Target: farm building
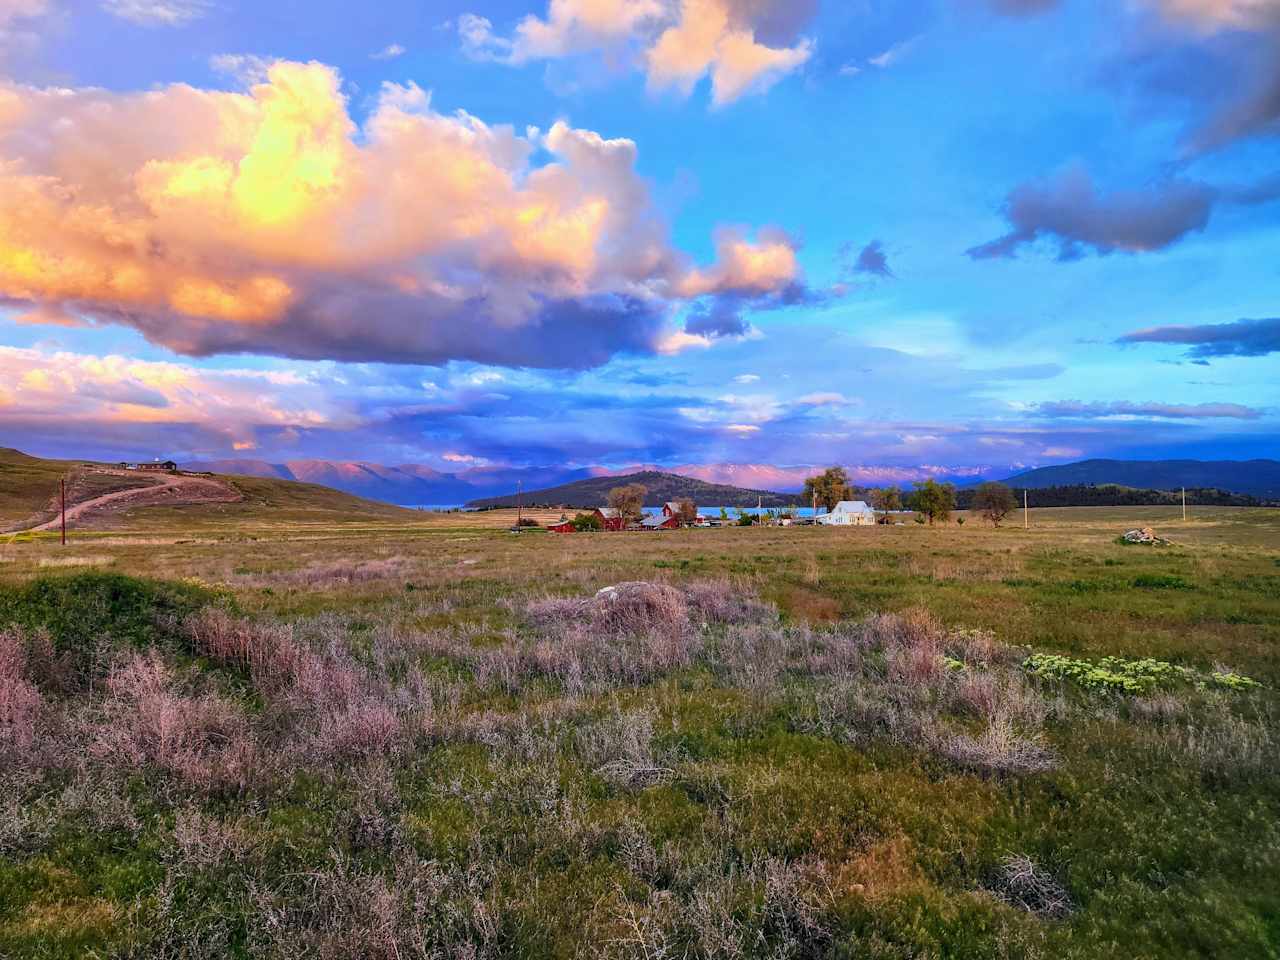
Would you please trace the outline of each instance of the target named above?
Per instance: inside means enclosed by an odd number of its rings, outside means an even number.
[[[818,523],[825,525],[833,525],[844,526],[848,525],[859,526],[865,525],[872,526],[876,524],[876,513],[865,501],[840,501],[830,513],[817,518]]]
[[[176,462],[169,460],[164,461],[144,462],[135,463],[123,462],[119,464],[119,469],[161,472],[176,472],[178,468]]]
[[[612,507],[597,507],[594,512],[596,516],[600,519],[603,525],[603,529],[607,531],[619,531],[625,529],[625,521],[619,509]]]
[[[646,530],[663,530],[680,529],[681,523],[678,516],[667,515],[664,508],[664,513],[645,517],[641,522],[641,527]]]
[[[680,502],[676,501],[667,501],[662,508],[662,516],[666,518],[675,519],[677,522],[676,526],[680,525],[679,521],[680,517]],[[697,512],[695,506],[695,516],[694,525],[701,526],[705,526],[709,525],[708,519]],[[669,527],[664,527],[664,529],[669,529]]]
[[[576,528],[571,520],[562,516],[561,521],[553,525],[548,525],[547,529],[552,532],[559,533],[572,533],[576,532]]]

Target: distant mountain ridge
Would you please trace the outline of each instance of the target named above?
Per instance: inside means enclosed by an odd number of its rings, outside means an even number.
[[[1005,482],[1012,486],[1034,488],[1113,484],[1128,487],[1169,491],[1181,488],[1212,488],[1267,499],[1280,498],[1280,461],[1265,459],[1242,461],[1161,460],[1155,461],[1138,461],[1103,459],[1092,459],[1073,463],[1034,469],[1009,477]]]
[[[606,504],[609,491],[616,487],[636,483],[643,485],[647,490],[645,506],[658,506],[668,501],[689,498],[701,506],[750,507],[758,506],[777,507],[795,504],[798,499],[796,495],[736,487],[660,471],[644,471],[626,475],[593,477],[546,489],[525,492],[520,495],[520,501],[527,505],[563,506],[584,509]],[[470,502],[466,506],[477,508],[507,507],[516,505],[517,494],[477,499]]]
[[[583,467],[517,468],[473,465],[450,473],[419,464],[391,466],[364,461],[305,459],[271,462],[261,459],[239,458],[183,463],[186,468],[220,473],[315,483],[366,498],[401,505],[453,505],[502,501],[514,503],[517,484],[523,485],[526,497],[565,498],[566,503],[590,497],[585,506],[602,504],[608,490],[635,475],[651,476],[654,498],[671,499],[687,495],[706,505],[753,506],[761,495],[769,507],[791,504],[805,476],[819,472],[820,468],[780,467],[758,464],[714,464],[667,467],[640,465],[627,468]],[[1265,459],[1246,461],[1140,461],[1094,459],[1021,472],[1005,481],[1013,486],[1036,488],[1114,484],[1141,489],[1215,488],[1271,500],[1280,498],[1280,461]],[[999,473],[969,469],[915,468],[862,466],[847,468],[859,497],[870,487],[894,484],[909,490],[914,478],[926,476],[957,482],[962,488]],[[597,486],[575,487],[578,482],[594,482]],[[679,482],[663,481],[657,477],[677,477]],[[701,482],[708,487],[697,489],[687,485]]]
[[[531,486],[549,485],[587,476],[587,470],[565,471],[561,467],[515,471],[476,467],[454,473],[441,472],[427,466],[411,464],[391,466],[362,461],[296,460],[274,463],[262,460],[240,458],[184,463],[185,468],[224,474],[295,480],[323,485],[363,497],[401,505],[453,505],[515,486],[516,478]]]

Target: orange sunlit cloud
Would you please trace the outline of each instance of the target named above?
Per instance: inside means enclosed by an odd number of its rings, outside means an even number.
[[[308,357],[435,363],[452,357],[557,366],[564,334],[581,342],[582,363],[601,362],[618,349],[653,350],[669,330],[673,298],[701,296],[735,284],[759,291],[793,282],[799,272],[791,246],[767,237],[759,247],[741,238],[719,245],[724,262],[699,272],[673,247],[645,183],[635,172],[636,145],[557,123],[544,133],[517,134],[462,113],[447,117],[431,110],[429,95],[416,87],[385,86],[363,130],[351,120],[338,73],[327,65],[279,61],[245,92],[208,91],[178,84],[144,94],[0,86],[0,296],[29,304],[28,321],[83,316],[135,326],[154,342],[188,354],[249,351]]]

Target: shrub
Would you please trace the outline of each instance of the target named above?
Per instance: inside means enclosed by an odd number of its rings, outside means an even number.
[[[591,513],[579,513],[573,518],[572,523],[574,530],[578,532],[597,532],[604,529],[604,524],[599,515],[593,512]]]
[[[1062,919],[1070,915],[1073,909],[1071,897],[1064,886],[1027,856],[1019,854],[1005,856],[1000,863],[992,882],[988,885],[989,892],[999,900],[1046,919]]]
[[[999,774],[1030,774],[1048,771],[1055,766],[1056,756],[1045,744],[1041,733],[1023,734],[1018,731],[1011,716],[999,711],[990,721],[984,731],[977,737],[961,733],[941,737],[937,748],[943,756],[961,766],[978,771]]]
[[[107,679],[108,698],[103,705],[104,723],[96,726],[90,752],[101,760],[137,769],[156,767],[203,791],[244,790],[263,760],[250,733],[246,715],[235,705],[213,694],[191,695],[181,692],[172,671],[154,650],[144,654],[134,654],[116,665]]]
[[[172,640],[175,624],[215,598],[207,590],[187,584],[138,578],[113,573],[87,572],[73,575],[53,575],[38,577],[21,586],[0,586],[0,627],[11,625],[47,630],[57,651],[70,651],[80,656],[91,654],[100,639],[139,648]]]
[[[1189,684],[1201,688],[1211,685],[1237,690],[1261,686],[1250,678],[1227,671],[1216,671],[1206,676],[1191,668],[1149,658],[1133,659],[1106,657],[1095,662],[1050,654],[1034,654],[1023,660],[1023,667],[1030,674],[1041,678],[1070,681],[1086,689],[1109,691],[1130,694],[1142,694],[1157,689]]]
[[[669,780],[674,772],[669,766],[659,762],[653,747],[654,731],[652,716],[648,713],[619,711],[579,731],[577,741],[579,751],[585,762],[594,769],[595,773],[613,786],[628,789],[643,789]]]

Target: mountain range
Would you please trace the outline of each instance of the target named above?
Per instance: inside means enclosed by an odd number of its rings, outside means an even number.
[[[1181,460],[1137,461],[1092,459],[1068,464],[1039,468],[1015,475],[1006,481],[1011,486],[1033,488],[1111,484],[1144,489],[1175,490],[1182,488],[1214,488],[1235,493],[1248,494],[1261,499],[1280,499],[1280,461],[1265,459],[1242,461],[1211,461]]]
[[[670,466],[637,464],[616,468],[594,466],[577,468],[554,467],[522,468],[475,466],[448,472],[417,464],[387,465],[364,461],[304,459],[275,462],[257,459],[239,458],[185,462],[185,468],[218,473],[304,481],[329,486],[355,495],[402,505],[453,505],[511,494],[520,486],[527,491],[558,487],[581,480],[626,476],[644,472],[657,472],[745,490],[754,498],[754,491],[796,492],[803,488],[804,480],[815,472],[815,467],[725,463]],[[878,467],[858,466],[847,468],[851,481],[858,486],[908,485],[929,475],[959,483],[972,483],[983,478],[975,468],[943,471],[933,467]],[[736,499],[723,505],[736,505]]]
[[[782,467],[758,464],[708,464],[665,467],[638,465],[621,468],[589,467],[518,468],[478,466],[447,472],[416,464],[392,466],[368,462],[312,459],[271,462],[247,458],[184,463],[188,469],[317,483],[363,497],[403,505],[455,505],[474,502],[487,503],[504,497],[513,502],[516,489],[523,488],[528,502],[578,502],[583,496],[604,493],[621,478],[641,473],[699,481],[720,489],[692,494],[701,503],[719,506],[754,505],[759,496],[778,498],[771,506],[790,501],[816,467]],[[1229,461],[1136,461],[1096,459],[1026,471],[1006,479],[1011,485],[1033,487],[1115,484],[1144,489],[1215,488],[1270,499],[1280,498],[1280,462],[1273,460]],[[851,481],[858,489],[894,484],[909,488],[912,482],[929,476],[967,486],[1001,474],[996,471],[965,468],[855,466],[847,469]],[[670,480],[655,481],[651,497],[666,499],[690,494]],[[562,489],[579,481],[592,482],[580,491]]]
[[[574,481],[560,486],[519,495],[524,504],[564,506],[583,508],[606,504],[610,490],[623,484],[642,484],[646,489],[645,506],[657,506],[669,501],[688,498],[703,506],[746,507],[778,507],[796,504],[797,495],[746,489],[734,486],[710,483],[696,478],[658,471],[643,471],[623,476],[604,476]],[[509,495],[474,500],[466,505],[477,508],[516,506],[517,496]]]

